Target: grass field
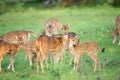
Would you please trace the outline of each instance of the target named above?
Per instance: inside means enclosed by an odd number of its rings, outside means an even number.
[[[15,68],[16,72],[14,74],[11,69],[7,71],[7,67],[9,63],[9,56],[5,56],[2,65],[3,72],[4,73],[0,74],[0,80],[120,80],[120,47],[117,45],[118,41],[113,45],[112,42],[111,33],[110,33],[115,27],[115,19],[118,14],[120,14],[120,10],[119,8],[105,7],[85,8],[69,7],[71,8],[66,8],[46,9],[39,9],[41,10],[30,8],[24,11],[19,11],[15,12],[13,11],[0,15],[0,35],[1,35],[8,32],[16,30],[31,30],[37,33],[38,36],[42,33],[45,21],[49,18],[53,17],[58,19],[59,20],[64,24],[68,24],[70,22],[72,23],[72,27],[70,28],[70,32],[75,32],[80,38],[80,43],[84,42],[91,41],[97,42],[100,46],[102,48],[106,48],[105,52],[103,53],[100,51],[98,55],[101,61],[102,67],[102,71],[93,72],[93,68],[94,64],[92,59],[88,56],[87,55],[83,55],[83,57],[79,64],[79,68],[78,72],[73,70],[73,65],[69,65],[69,63],[71,56],[67,50],[65,53],[65,57],[62,63],[56,64],[54,67],[53,63],[48,63],[49,69],[45,69],[45,75],[42,75],[40,72],[39,75],[36,75],[36,65],[35,63],[32,70],[29,65],[29,59],[25,60],[25,51],[20,51],[17,55],[16,53],[15,62]],[[31,40],[36,38],[32,36]]]

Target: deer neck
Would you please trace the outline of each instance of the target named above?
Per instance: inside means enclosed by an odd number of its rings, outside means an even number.
[[[74,56],[75,57],[76,55],[77,57],[76,52],[74,49],[74,45],[69,43],[68,48],[69,50],[73,57]]]
[[[70,51],[70,53],[73,49],[73,44],[69,43],[68,47]]]
[[[68,43],[68,35],[64,35],[63,33],[62,40],[64,42],[62,42],[64,46],[64,48],[66,48]]]
[[[63,34],[63,39],[68,39],[68,34]]]

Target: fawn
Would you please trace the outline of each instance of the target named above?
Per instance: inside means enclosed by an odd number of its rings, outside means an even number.
[[[68,33],[69,27],[72,25],[70,24],[63,26],[62,29],[63,33],[62,36],[52,36],[42,35],[38,38],[37,39],[35,45],[36,43],[36,48],[37,62],[37,74],[38,72],[38,68],[39,68],[38,64],[38,60],[40,60],[41,70],[42,68],[42,74],[44,74],[43,62],[45,58],[47,53],[49,52],[53,52],[55,55],[54,62],[57,63],[58,63],[60,57],[62,53],[66,48],[68,43]]]
[[[74,58],[74,69],[77,70],[78,68],[78,66],[79,60],[82,54],[87,53],[94,61],[95,62],[94,67],[94,73],[96,70],[97,63],[99,66],[99,70],[101,70],[100,60],[99,59],[97,55],[99,51],[99,47],[98,44],[97,44],[94,42],[87,42],[79,44],[79,37],[77,36],[72,36],[74,37],[70,37],[69,40],[69,50],[72,55]]]
[[[16,53],[21,49],[19,45],[13,43],[9,43],[5,41],[1,40],[0,41],[0,74],[2,72],[1,63],[3,59],[5,54],[9,54],[11,59],[11,61],[8,67],[8,70],[11,66],[12,64],[12,71],[15,72],[14,67],[14,58]]]

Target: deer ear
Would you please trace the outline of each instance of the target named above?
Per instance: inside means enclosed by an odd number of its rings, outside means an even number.
[[[45,24],[45,27],[49,26],[47,25],[49,24]]]
[[[72,25],[72,23],[70,23],[69,22],[68,27],[71,27]]]

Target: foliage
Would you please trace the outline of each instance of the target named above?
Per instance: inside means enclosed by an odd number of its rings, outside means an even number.
[[[119,0],[0,0],[0,14],[10,11],[12,10],[10,9],[13,8],[15,9],[12,9],[13,12],[13,10],[18,11],[22,11],[20,10],[24,11],[24,8],[33,7],[37,8],[38,9],[44,8],[43,9],[47,8],[62,7],[62,6],[67,7],[71,6],[84,7],[95,6],[93,7],[101,5],[106,5],[114,7],[120,7],[120,2]],[[50,2],[52,1],[52,3]]]

